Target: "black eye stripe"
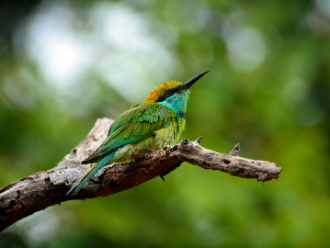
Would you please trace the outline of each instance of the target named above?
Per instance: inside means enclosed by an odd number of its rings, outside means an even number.
[[[168,90],[167,90],[163,93],[164,94],[155,101],[157,102],[161,102],[165,100],[167,98],[171,96],[177,92],[178,92],[179,88],[176,89]]]

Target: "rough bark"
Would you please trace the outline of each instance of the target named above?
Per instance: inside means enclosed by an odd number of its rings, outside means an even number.
[[[238,143],[229,154],[218,153],[204,148],[199,145],[200,138],[193,142],[184,139],[178,144],[170,148],[158,150],[135,162],[121,165],[110,165],[100,169],[76,196],[64,196],[72,184],[82,176],[88,167],[79,163],[90,155],[105,140],[109,127],[113,121],[104,117],[103,119],[98,119],[93,128],[85,139],[67,155],[63,159],[57,166],[47,171],[41,171],[17,181],[1,189],[0,190],[0,232],[4,229],[17,221],[38,211],[62,202],[74,199],[82,199],[110,195],[134,187],[155,177],[160,176],[162,177],[175,169],[183,162],[187,162],[194,165],[197,165],[205,169],[218,170],[243,178],[255,178],[260,181],[264,182],[273,179],[277,179],[281,171],[281,167],[271,162],[249,159],[237,156],[239,149]]]

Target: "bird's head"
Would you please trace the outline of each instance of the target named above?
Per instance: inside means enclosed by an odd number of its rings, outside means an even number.
[[[184,91],[188,91],[190,87],[209,71],[205,71],[205,72],[199,74],[190,79],[185,83],[183,84],[179,82],[175,81],[170,81],[160,85],[156,87],[154,87],[154,89],[146,99],[143,103],[152,102],[161,102],[174,95],[175,94],[180,94]]]

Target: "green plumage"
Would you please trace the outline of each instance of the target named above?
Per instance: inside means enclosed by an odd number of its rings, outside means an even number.
[[[148,147],[155,151],[167,145],[173,145],[184,129],[186,121],[185,116],[190,86],[206,73],[206,72],[196,76],[183,85],[174,81],[168,82],[155,88],[155,89],[143,103],[135,105],[130,109],[122,114],[112,125],[109,130],[108,137],[104,142],[92,155],[82,162],[83,164],[94,163],[90,170],[78,181],[72,187],[67,194],[77,194],[83,185],[102,167],[108,164],[115,163],[125,163],[132,162],[150,152]]]
[[[172,145],[173,140],[176,140],[176,136],[181,133],[185,125],[185,119],[176,116],[175,113],[166,107],[156,103],[143,103],[136,107],[125,112],[119,119],[114,122],[109,131],[109,136],[103,144],[98,148],[98,150],[82,163],[89,163],[98,162],[100,158],[118,149],[125,150],[126,152],[123,156],[116,159],[116,163],[125,163],[133,161],[148,152],[147,148],[142,151],[137,150],[137,147],[144,146],[142,145],[148,146],[152,149],[157,150],[166,145]],[[170,135],[165,138],[158,137],[165,135],[166,132]],[[180,125],[171,125],[172,122],[180,123]],[[156,116],[160,112],[164,114]],[[171,134],[177,135],[173,138]],[[125,148],[129,145],[129,149]],[[146,139],[150,137],[153,139]],[[163,130],[160,132],[156,131]]]

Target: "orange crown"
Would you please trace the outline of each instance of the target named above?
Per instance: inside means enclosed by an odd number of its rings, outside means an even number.
[[[164,95],[165,91],[170,90],[176,89],[177,88],[183,85],[182,84],[182,83],[175,81],[170,81],[168,82],[167,82],[158,86],[154,87],[154,89],[149,95],[144,102],[144,103],[149,102],[156,102],[157,100],[158,99]]]

